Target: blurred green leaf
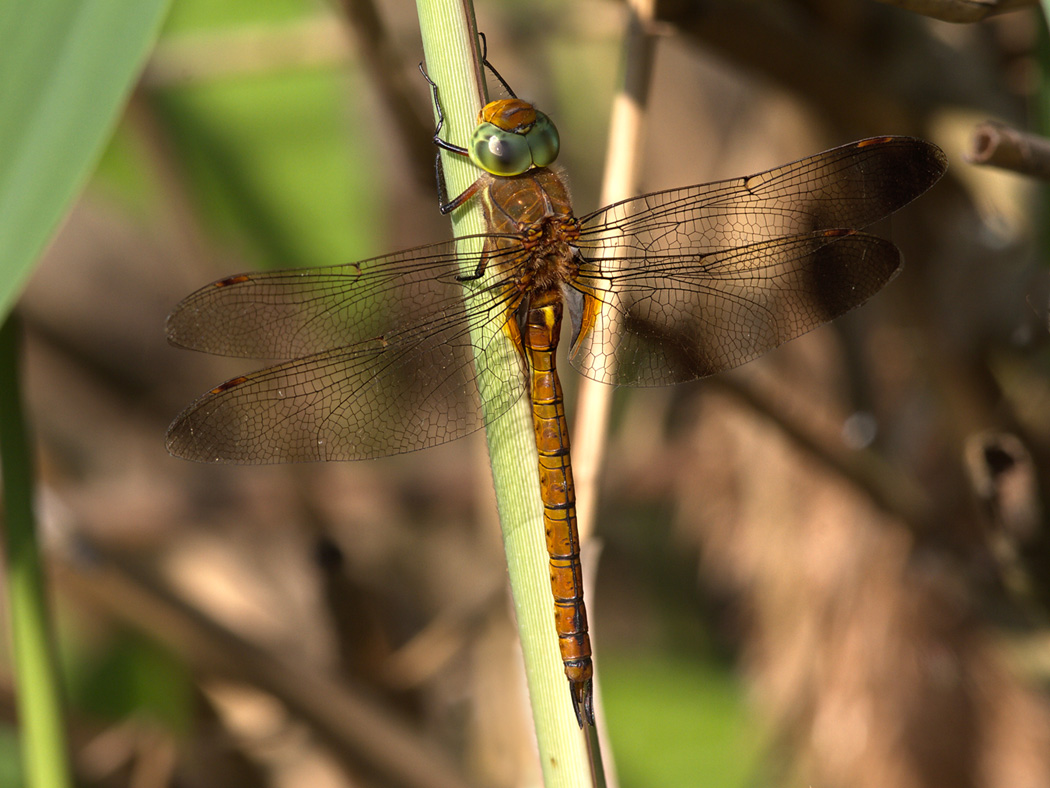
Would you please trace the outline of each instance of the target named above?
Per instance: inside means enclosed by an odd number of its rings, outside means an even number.
[[[175,656],[149,639],[129,629],[122,629],[96,653],[80,653],[76,665],[66,665],[70,675],[68,692],[72,706],[79,711],[105,720],[118,720],[133,716],[144,716],[176,735],[184,735],[192,724],[193,686],[185,665]]]
[[[316,4],[304,3],[300,0],[225,0],[218,2],[211,0],[179,0],[174,3],[165,23],[165,36],[212,30],[221,30],[256,24],[279,24],[299,20],[317,13]]]
[[[612,652],[600,655],[603,700],[621,785],[627,788],[691,785],[713,788],[743,788],[752,784],[761,764],[762,736],[747,709],[742,688],[732,672],[718,663],[689,659],[667,654],[628,654]]]
[[[293,69],[166,88],[150,97],[167,130],[182,173],[191,189],[200,219],[207,230],[262,267],[297,267],[343,263],[385,250],[377,246],[383,221],[383,200],[377,197],[378,157],[364,123],[357,122],[360,110],[348,101],[347,77],[332,69]]]
[[[21,765],[21,755],[19,749],[17,730],[14,726],[1,726],[0,731],[0,788],[20,788],[25,785],[23,772]]]
[[[0,316],[8,312],[35,261],[88,176],[117,119],[157,33],[168,4],[167,0],[99,0],[87,4],[76,0],[21,0],[0,6],[0,238]]]

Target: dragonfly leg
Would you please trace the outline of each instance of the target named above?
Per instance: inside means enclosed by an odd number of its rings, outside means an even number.
[[[469,274],[461,274],[456,276],[456,281],[463,283],[476,281],[482,278],[486,268],[487,260],[485,255],[483,254],[479,261],[477,266],[473,273]]]
[[[462,205],[475,195],[481,187],[482,180],[478,179],[458,196],[450,200],[448,196],[441,159],[440,152],[436,155],[435,166],[438,187],[439,209],[442,215],[447,215]]]
[[[439,209],[442,215],[447,215],[459,207],[476,194],[480,186],[480,182],[476,182],[461,194],[450,200],[448,194],[441,158],[440,150],[444,150],[456,155],[469,156],[467,149],[448,142],[440,136],[445,120],[438,94],[438,87],[426,72],[424,65],[420,62],[419,69],[423,77],[431,87],[434,105],[438,119],[432,139],[433,143],[440,149],[436,155],[435,162],[435,169],[439,200]]]
[[[469,156],[468,152],[466,148],[458,146],[448,142],[441,138],[440,134],[444,124],[444,115],[438,95],[438,88],[436,84],[428,75],[422,62],[419,65],[419,70],[426,81],[431,87],[434,105],[438,119],[432,138],[434,144],[440,148],[461,156]]]
[[[493,75],[499,82],[511,98],[518,98],[507,82],[497,70],[492,65],[487,59],[487,39],[484,33],[479,31],[479,35],[482,45],[482,52],[481,57],[482,63]]]

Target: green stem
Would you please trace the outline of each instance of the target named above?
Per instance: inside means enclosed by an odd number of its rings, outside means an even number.
[[[11,313],[0,328],[0,458],[2,465],[7,592],[10,608],[11,634],[17,680],[17,695],[25,785],[35,788],[64,788],[71,785],[66,737],[62,709],[60,684],[47,611],[43,571],[38,547],[32,502],[33,490],[33,460],[21,407],[18,357],[21,333],[18,318]]]
[[[511,411],[495,420],[486,431],[500,520],[544,779],[547,788],[592,786],[593,782],[586,740],[578,727],[560,657],[555,627],[538,476],[538,461],[529,402],[524,396]],[[416,0],[428,72],[437,85],[446,123],[441,136],[455,144],[464,145],[470,136],[486,94],[476,38],[472,4],[467,0]],[[474,166],[460,157],[444,155],[443,162],[450,197],[459,194],[479,176]],[[471,200],[453,216],[456,236],[485,232],[480,200]],[[493,341],[508,341],[501,333]],[[519,374],[515,368],[503,374]]]

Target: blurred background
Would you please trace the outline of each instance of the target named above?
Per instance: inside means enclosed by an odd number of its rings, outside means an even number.
[[[987,118],[1045,131],[1047,24],[1033,7],[968,25],[934,20],[871,0],[706,1],[662,7],[640,187],[648,191],[752,173],[864,136],[912,133],[944,147],[951,169],[933,191],[876,229],[902,248],[905,271],[864,308],[728,375],[666,390],[617,390],[600,484],[589,602],[615,775],[623,786],[969,787],[1050,785],[1049,545],[1045,507],[1050,447],[1050,377],[1042,189],[1029,179],[971,165],[964,159],[976,123]],[[169,421],[198,394],[253,365],[168,348],[162,332],[167,311],[184,295],[216,278],[249,269],[337,264],[449,237],[449,222],[436,211],[429,91],[415,69],[422,56],[414,3],[401,0],[369,6],[284,0],[175,0],[160,40],[100,166],[35,273],[20,303],[27,329],[27,402],[42,465],[40,507],[50,554],[78,777],[87,786],[535,786],[539,779],[483,435],[411,455],[364,463],[278,467],[202,467],[167,456],[162,438]],[[626,6],[612,0],[477,2],[491,60],[520,96],[547,110],[561,131],[563,165],[579,215],[597,209],[612,98],[621,68]],[[18,785],[11,671],[3,665],[0,786]],[[571,425],[577,376],[563,364]],[[431,779],[413,783],[390,764],[416,767]]]

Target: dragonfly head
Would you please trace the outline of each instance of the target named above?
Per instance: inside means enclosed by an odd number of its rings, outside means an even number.
[[[468,151],[469,157],[475,164],[491,174],[504,177],[522,174],[533,167],[546,167],[556,159],[559,149],[559,136],[555,126],[546,115],[521,99],[502,99],[487,103],[479,114],[478,124],[472,136]]]

